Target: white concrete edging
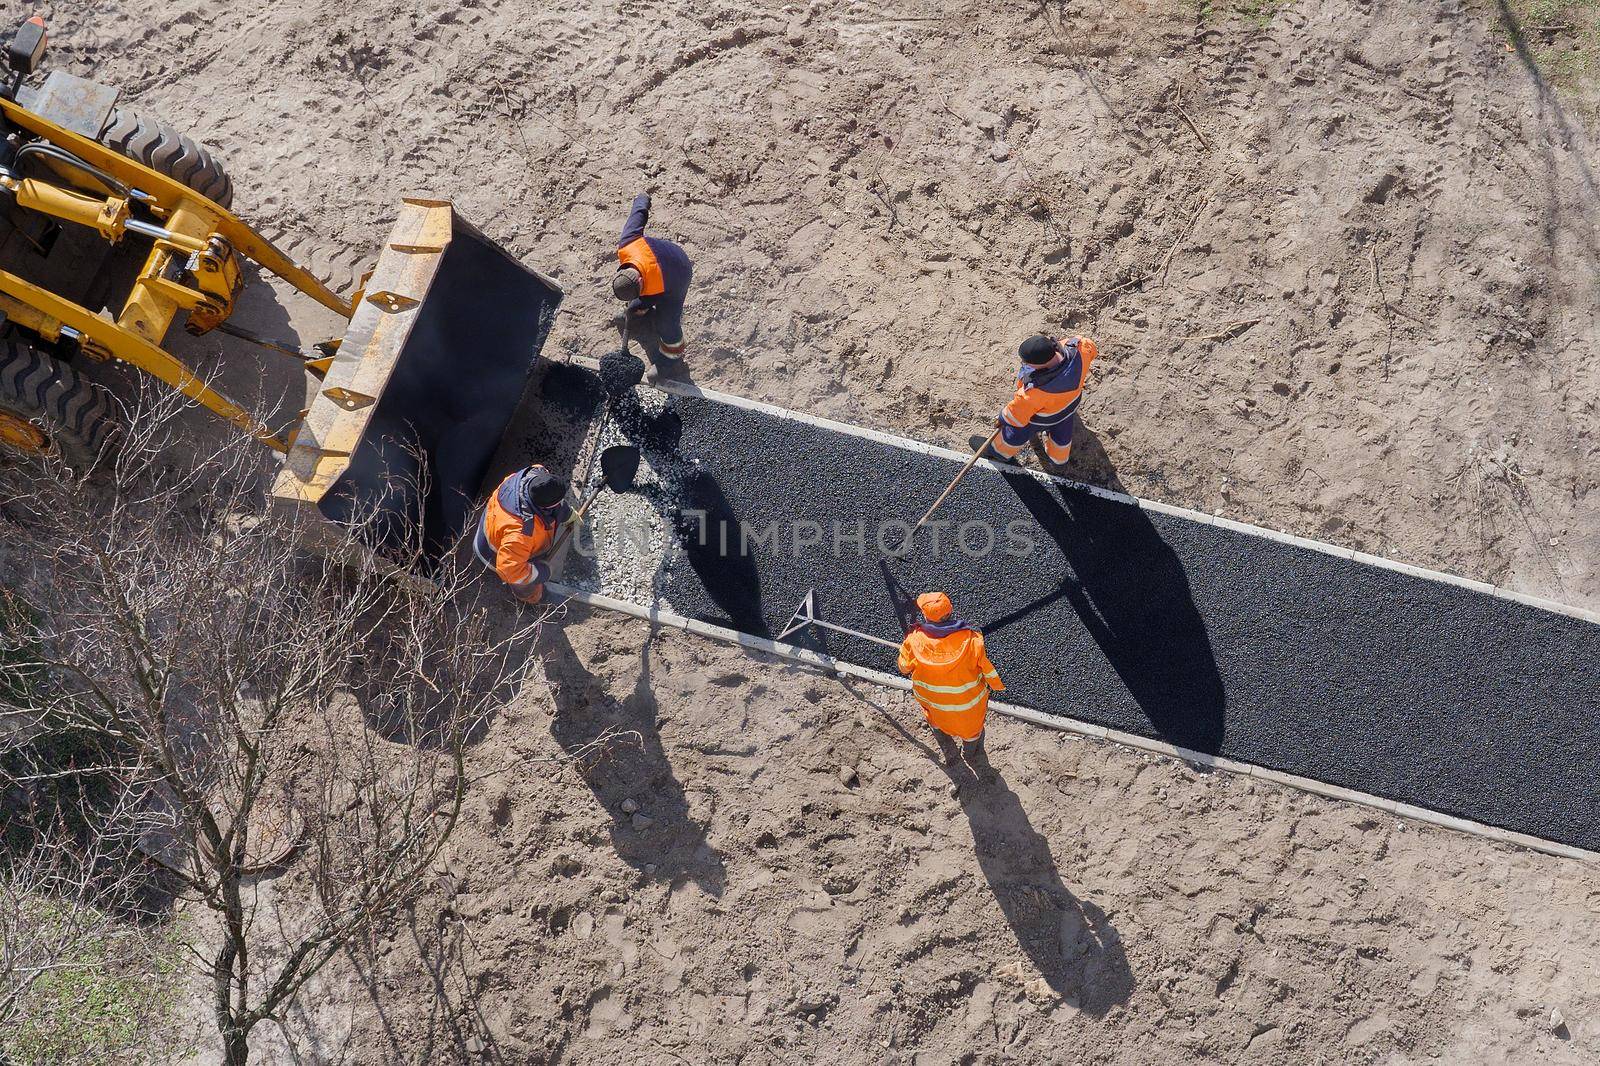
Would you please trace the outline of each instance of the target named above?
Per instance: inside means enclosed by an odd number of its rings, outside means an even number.
[[[1412,820],[1551,855],[1600,865],[1600,853],[1446,814],[1405,803],[1292,774],[1172,745],[1143,736],[993,700],[989,705],[995,712],[1033,724],[1115,743],[1156,754],[1305,791],[1329,799],[1354,803]],[[692,619],[655,607],[648,607],[599,593],[583,592],[550,581],[547,590],[577,602],[622,613],[666,627],[741,646],[838,675],[855,677],[887,687],[908,691],[911,683],[902,677],[848,663],[817,652]]]

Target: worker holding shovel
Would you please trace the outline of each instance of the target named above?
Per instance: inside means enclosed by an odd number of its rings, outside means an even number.
[[[1095,342],[1087,338],[1037,335],[1027,339],[1018,347],[1022,365],[1018,373],[1014,394],[998,418],[998,438],[992,438],[989,445],[999,460],[1013,463],[1024,445],[1040,433],[1045,434],[1044,447],[1049,461],[1060,468],[1069,461],[1079,402],[1090,367],[1098,353]]]
[[[990,690],[1001,691],[1005,688],[985,649],[983,636],[973,625],[954,617],[951,601],[944,592],[928,592],[915,600],[922,617],[913,624],[900,647],[898,665],[900,672],[911,677],[913,691],[938,741],[946,767],[953,766],[962,755],[975,771],[983,766],[985,758],[983,735]]]
[[[665,238],[644,236],[644,230],[649,218],[651,199],[648,194],[640,194],[634,201],[620,236],[617,252],[619,267],[613,278],[613,294],[626,305],[625,329],[636,325],[653,334],[654,345],[647,344],[647,352],[658,371],[680,367],[686,346],[682,325],[682,316],[693,272],[692,262],[682,246]]]
[[[1017,375],[1014,394],[996,420],[996,428],[986,439],[974,437],[972,454],[962,469],[910,530],[898,548],[889,553],[891,559],[904,558],[912,548],[915,537],[982,457],[1013,465],[1023,446],[1040,433],[1045,434],[1044,449],[1049,460],[1058,467],[1064,467],[1070,456],[1078,408],[1089,369],[1099,352],[1094,341],[1084,337],[1060,338],[1038,335],[1029,338],[1018,347],[1022,365]]]
[[[474,538],[474,553],[507,584],[512,592],[527,604],[538,604],[542,598],[550,566],[543,560],[553,553],[560,527],[571,517],[571,509],[565,502],[567,485],[540,465],[533,464],[506,477],[490,497]]]
[[[632,491],[641,459],[640,448],[630,445],[614,445],[599,453],[600,479],[574,510],[565,502],[567,485],[537,463],[506,477],[490,498],[474,539],[474,552],[484,564],[494,570],[519,598],[531,605],[541,602],[550,572],[548,560],[555,559],[605,487],[618,494]]]

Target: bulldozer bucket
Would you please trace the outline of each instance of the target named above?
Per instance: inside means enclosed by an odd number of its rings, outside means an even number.
[[[294,438],[273,487],[274,506],[290,508],[306,533],[325,520],[356,530],[362,541],[383,556],[434,562],[456,542],[473,516],[490,463],[508,427],[553,322],[563,292],[555,282],[524,266],[458,216],[448,201],[407,198],[324,378]]]

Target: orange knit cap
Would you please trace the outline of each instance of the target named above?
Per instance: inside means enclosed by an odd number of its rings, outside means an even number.
[[[936,623],[948,617],[952,611],[952,605],[948,596],[942,592],[930,592],[921,595],[917,598],[916,602],[923,615],[928,621]]]

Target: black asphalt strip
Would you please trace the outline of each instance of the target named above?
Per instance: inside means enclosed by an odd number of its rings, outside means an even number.
[[[674,471],[679,552],[670,556],[656,586],[672,611],[768,638],[778,632],[810,588],[821,619],[898,640],[907,597],[935,588],[949,592],[958,613],[983,629],[1010,702],[1589,849],[1600,849],[1600,626],[1461,588],[1142,508],[1022,474],[975,469],[944,507],[937,551],[926,531],[905,561],[887,560],[906,523],[915,520],[960,468],[958,462],[703,398],[672,397],[662,413],[620,412],[619,422],[656,469]],[[813,630],[811,638],[787,637],[859,665],[894,672],[893,652],[862,640]],[[566,366],[544,377],[546,402],[596,407],[604,396],[593,374]]]

